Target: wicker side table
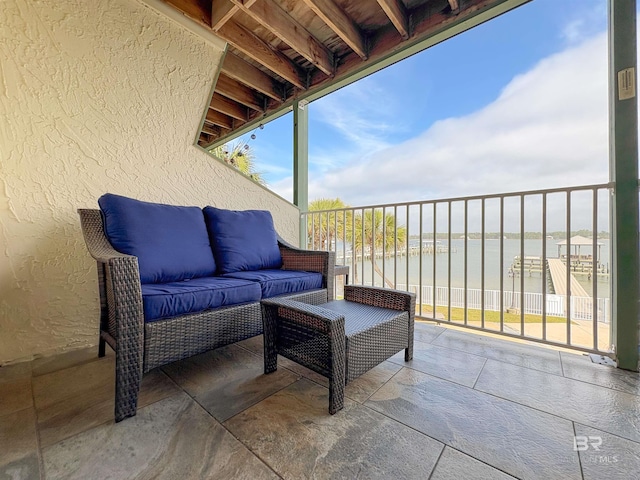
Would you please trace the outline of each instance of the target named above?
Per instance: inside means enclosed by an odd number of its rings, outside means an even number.
[[[344,388],[347,383],[404,349],[406,361],[412,360],[415,307],[415,294],[382,288],[355,286],[345,286],[345,299],[315,306],[285,299],[262,300],[264,331],[264,349],[265,375],[277,370],[277,355],[279,354],[315,371],[329,379],[329,413],[334,414],[344,406]]]
[[[345,279],[344,283],[346,286],[349,282],[349,278],[350,268],[348,265],[336,265],[334,269],[334,276],[340,276],[344,275]]]

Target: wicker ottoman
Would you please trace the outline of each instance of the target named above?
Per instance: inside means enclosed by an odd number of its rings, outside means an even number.
[[[345,286],[345,299],[316,306],[285,299],[262,300],[264,331],[264,349],[265,375],[277,370],[277,355],[279,354],[315,371],[329,379],[329,413],[334,414],[344,406],[344,388],[347,383],[404,349],[406,362],[412,359],[415,306],[415,294],[382,288],[355,286]]]

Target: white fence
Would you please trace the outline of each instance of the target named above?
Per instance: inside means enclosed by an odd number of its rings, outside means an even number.
[[[503,308],[524,309],[525,314],[543,315],[543,294],[524,292],[524,304],[520,292],[503,291]],[[591,297],[580,297],[570,296],[570,315],[572,320],[593,320],[593,305]],[[546,294],[546,316],[566,317],[566,295]],[[490,311],[500,311],[500,290],[484,290],[484,309]],[[597,309],[597,321],[604,323],[610,323],[610,304],[608,298],[598,298]],[[467,289],[467,309],[482,309],[482,289]],[[457,308],[465,308],[465,289],[451,287],[451,306]],[[435,306],[449,306],[448,287],[436,286]],[[422,289],[422,304],[433,305],[433,286],[424,285]],[[397,289],[410,291],[419,295],[420,285],[410,285],[408,290],[404,284],[398,284]]]

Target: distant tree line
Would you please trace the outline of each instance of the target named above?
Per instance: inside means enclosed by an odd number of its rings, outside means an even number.
[[[551,236],[555,240],[566,240],[566,232],[562,231],[553,231],[547,232],[546,236]],[[592,238],[592,230],[582,229],[571,232],[571,237],[579,235],[588,238]],[[542,239],[542,232],[524,232],[524,238],[533,240]],[[503,235],[506,239],[521,239],[520,232],[515,233],[511,232],[504,232]],[[498,232],[485,232],[485,239],[500,239],[500,233]],[[470,239],[481,239],[483,235],[479,232],[468,232],[466,236]],[[449,234],[445,232],[438,232],[435,238],[439,240],[448,240]],[[610,239],[610,234],[606,231],[600,231],[597,236],[598,239]],[[464,232],[451,232],[451,239],[457,239],[464,238]],[[433,240],[433,234],[429,233],[424,233],[422,236],[423,240]],[[409,235],[413,239],[418,239],[419,235]]]

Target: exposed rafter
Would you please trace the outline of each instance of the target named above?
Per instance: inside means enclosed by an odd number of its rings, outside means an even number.
[[[376,0],[395,27],[396,29],[403,39],[408,39],[410,34],[409,29],[409,15],[403,3],[399,0]]]
[[[285,86],[281,84],[258,68],[242,59],[231,52],[227,52],[222,67],[222,71],[230,77],[264,94],[277,101],[283,101]]]
[[[212,0],[211,23],[211,28],[216,31],[236,14],[240,9],[240,7],[236,5],[230,0]],[[249,8],[257,0],[245,0],[243,3],[245,7]]]
[[[232,18],[235,13],[240,9],[230,1],[226,0],[213,0],[212,4],[211,17],[211,26],[214,31],[216,31]]]
[[[435,13],[431,12],[429,4],[425,4],[420,8],[412,9],[412,13],[416,18],[412,32],[412,40],[423,38],[428,36],[433,32],[444,28],[448,25],[473,16],[479,11],[492,4],[496,0],[469,0],[464,9],[454,15],[449,12],[440,11]],[[388,26],[379,31],[369,52],[369,62],[377,62],[392,53],[405,49],[406,42],[401,39],[393,26]],[[343,78],[362,67],[362,61],[357,55],[353,54],[344,59],[337,69],[336,77]],[[326,81],[323,75],[314,74],[309,88],[312,90]]]
[[[202,2],[189,0],[163,0],[188,16],[203,25],[209,27],[211,24],[211,10],[203,7]]]
[[[193,30],[210,42],[227,41],[227,52],[222,63],[199,142],[203,145],[216,145],[248,132],[261,122],[283,114],[298,100],[313,100],[353,81],[531,0],[358,0],[142,0],[164,5],[159,11],[175,19],[168,4],[182,13],[178,22],[184,26],[185,16],[200,24]]]
[[[267,28],[315,66],[327,75],[333,75],[334,71],[333,54],[303,26],[296,21],[272,0],[256,0],[250,8],[240,0],[232,0],[236,6]]]
[[[291,60],[283,54],[274,50],[262,40],[245,27],[239,24],[234,20],[230,20],[218,30],[218,34],[236,48],[254,60],[301,89],[305,89],[306,85],[301,80],[302,76],[297,66],[295,66]]]
[[[202,132],[209,136],[213,136],[217,137],[221,135],[221,131],[220,127],[216,126],[212,126],[206,124],[206,122],[204,126],[203,124]]]
[[[215,110],[208,109],[206,116],[206,121],[214,125],[230,130],[234,127],[232,118],[226,115]]]
[[[347,14],[332,0],[304,0],[307,5],[355,52],[364,60],[367,56],[366,42],[363,34],[359,28]]]
[[[218,93],[214,93],[209,108],[213,109],[238,120],[245,122],[249,119],[248,111],[246,107]]]
[[[217,92],[256,111],[263,112],[264,106],[256,97],[253,90],[221,73],[218,78],[218,81],[216,85],[216,92]]]

